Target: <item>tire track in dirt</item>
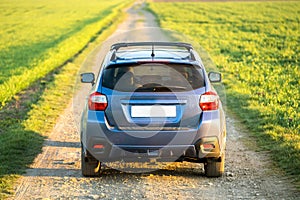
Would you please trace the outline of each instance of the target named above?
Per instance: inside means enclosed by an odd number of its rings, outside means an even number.
[[[78,110],[83,104],[83,96],[87,93],[89,86],[85,86],[78,94],[61,115],[53,131],[44,144],[43,151],[35,160],[26,173],[19,181],[14,199],[114,199],[297,199],[300,195],[287,178],[282,177],[281,173],[275,170],[267,155],[260,152],[254,152],[243,144],[245,140],[251,143],[248,134],[244,132],[233,118],[227,116],[227,146],[225,170],[225,175],[220,178],[208,178],[204,176],[203,164],[185,163],[163,164],[158,163],[152,164],[124,164],[124,167],[147,168],[159,169],[146,173],[126,173],[111,169],[105,169],[101,177],[97,178],[88,178],[82,177],[80,169],[80,141],[77,128],[80,114]],[[119,41],[124,41],[138,38],[140,41],[147,40],[162,40],[166,38],[156,29],[140,29],[144,27],[157,27],[154,16],[143,9],[143,2],[139,1],[128,11],[128,17],[125,22],[120,25],[112,40]],[[139,30],[131,32],[125,32],[134,28]],[[81,102],[76,101],[81,98]],[[95,65],[94,70],[97,70]]]

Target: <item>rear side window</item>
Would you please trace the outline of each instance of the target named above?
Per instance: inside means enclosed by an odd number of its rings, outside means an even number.
[[[119,91],[128,92],[167,92],[171,91],[173,92],[188,91],[204,87],[205,81],[204,83],[203,73],[202,69],[198,66],[191,65],[187,64],[177,64],[145,63],[147,64],[121,65],[112,65],[108,67],[103,71],[102,86]]]

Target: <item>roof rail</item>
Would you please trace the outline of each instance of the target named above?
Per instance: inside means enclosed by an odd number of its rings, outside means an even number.
[[[134,42],[130,43],[118,43],[114,44],[111,46],[111,50],[115,50],[118,51],[118,49],[123,47],[140,46],[166,46],[181,47],[185,48],[189,51],[193,49],[192,45],[188,43],[176,42]]]

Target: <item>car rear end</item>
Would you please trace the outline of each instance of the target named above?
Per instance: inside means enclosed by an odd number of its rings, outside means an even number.
[[[183,161],[202,162],[206,163],[210,160],[219,161],[224,153],[226,136],[224,115],[219,97],[210,84],[205,70],[199,61],[188,59],[177,59],[182,57],[186,58],[185,54],[178,51],[170,53],[163,50],[156,50],[155,57],[149,60],[142,57],[148,51],[129,51],[119,53],[118,58],[111,61],[100,72],[98,80],[88,98],[88,102],[82,117],[81,140],[84,147],[94,158],[102,162],[117,161],[124,161],[137,162],[153,160],[162,161]],[[131,59],[120,59],[125,57]]]

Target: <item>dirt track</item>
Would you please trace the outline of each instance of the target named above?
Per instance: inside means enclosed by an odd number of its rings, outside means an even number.
[[[72,101],[58,120],[57,124],[49,138],[44,144],[43,153],[36,158],[34,163],[17,185],[15,199],[298,199],[300,194],[284,176],[272,166],[268,156],[260,152],[255,152],[243,144],[246,140],[250,147],[253,143],[246,132],[242,130],[236,121],[228,115],[227,122],[227,146],[225,170],[225,175],[220,178],[205,178],[202,164],[178,163],[169,165],[165,164],[144,164],[142,168],[146,168],[151,172],[143,173],[126,173],[111,169],[106,169],[100,178],[83,178],[80,169],[80,148],[79,137],[77,129],[80,112],[73,112],[83,104],[74,105]],[[156,29],[148,29],[131,32],[123,32],[130,29],[156,26],[154,18],[151,14],[141,9],[140,4],[136,4],[133,8],[128,10],[129,15],[126,21],[119,28],[114,40],[123,40],[133,38],[141,40],[145,40],[165,39]],[[133,164],[136,169],[141,166]],[[88,90],[82,89],[83,94]],[[158,167],[158,170],[150,171]]]

